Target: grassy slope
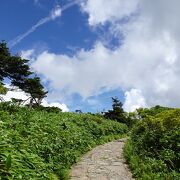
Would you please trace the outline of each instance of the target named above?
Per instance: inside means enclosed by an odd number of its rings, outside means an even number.
[[[127,132],[127,126],[113,121],[107,120],[91,115],[81,115],[70,113],[48,113],[44,111],[31,111],[25,108],[15,109],[10,110],[6,111],[1,109],[0,114],[0,177],[6,179],[24,179],[22,180],[37,179],[62,179],[67,177],[68,171],[72,164],[79,160],[80,156],[92,148],[99,144],[104,143],[119,137],[123,134]],[[8,112],[12,111],[12,113]]]
[[[124,154],[129,163],[131,169],[134,175],[138,179],[149,180],[153,179],[156,180],[173,180],[180,179],[180,109],[163,109],[160,112],[158,107],[158,109],[144,110],[146,111],[142,112],[144,118],[138,122],[131,132],[131,136],[125,147]]]

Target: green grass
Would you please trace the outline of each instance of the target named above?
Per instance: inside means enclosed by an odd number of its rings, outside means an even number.
[[[91,115],[84,114],[64,113],[50,113],[43,111],[28,110],[27,108],[6,107],[1,106],[0,109],[0,178],[5,180],[6,179],[21,180],[19,179],[28,180],[41,180],[48,179],[52,180],[61,179],[68,179],[69,170],[74,163],[78,161],[83,154],[98,145],[115,139],[119,138],[128,131],[127,126],[114,121],[106,120],[102,118]]]
[[[147,115],[135,125],[130,135],[130,138],[126,144],[124,150],[124,154],[127,160],[135,178],[143,180],[179,180],[180,178],[180,109],[167,109],[160,112],[155,115]]]

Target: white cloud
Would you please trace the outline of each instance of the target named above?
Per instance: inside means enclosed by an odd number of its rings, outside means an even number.
[[[4,101],[11,101],[11,98],[19,99],[26,100],[30,97],[25,93],[22,91],[17,89],[16,91],[8,91],[6,95],[1,95],[1,97],[2,97]]]
[[[68,112],[69,110],[69,109],[65,104],[61,104],[57,102],[49,103],[45,100],[43,100],[42,105],[46,107],[57,107],[61,109],[63,113],[64,112]]]
[[[34,62],[33,67],[36,71],[43,74],[47,80],[51,81],[51,88],[57,90],[61,93],[61,90],[65,91],[67,96],[74,93],[78,93],[85,98],[113,89],[121,88],[126,91],[126,89],[133,88],[140,89],[143,93],[148,98],[147,102],[151,105],[159,104],[170,104],[172,99],[166,98],[165,97],[170,95],[173,89],[178,92],[178,75],[175,70],[177,68],[176,63],[176,50],[175,46],[171,40],[165,36],[160,40],[149,39],[148,43],[136,33],[136,37],[139,39],[138,43],[130,38],[124,46],[115,50],[110,50],[104,47],[101,43],[97,43],[91,51],[86,51],[82,50],[76,54],[73,58],[63,55],[58,55],[47,52],[47,51],[39,55],[36,61]],[[174,96],[174,104],[178,104]]]
[[[147,106],[146,102],[143,96],[141,91],[136,89],[132,89],[129,91],[125,92],[125,102],[123,106],[124,110],[128,112],[132,112],[141,107],[147,107]]]
[[[24,100],[25,102],[22,104],[27,104],[29,103],[29,99],[28,101],[29,97],[28,94],[27,94],[21,90],[20,91],[17,87],[16,89],[8,91],[6,95],[1,95],[1,96],[3,99],[3,101],[11,101],[11,98],[20,99]],[[63,103],[62,104],[58,102],[49,102],[45,99],[43,99],[42,104],[43,106],[48,107],[54,107],[52,106],[60,108],[63,112],[68,112],[69,110],[67,106]],[[10,87],[10,86],[7,85],[7,87],[11,88]]]
[[[168,106],[180,106],[180,85],[179,81],[180,77],[180,55],[178,50],[180,47],[179,42],[180,36],[179,9],[180,2],[178,0],[170,1],[157,0],[156,2],[147,0],[137,1],[128,0],[124,1],[87,0],[82,7],[84,11],[89,14],[89,22],[91,26],[95,26],[103,24],[107,22],[111,22],[110,33],[115,33],[116,37],[123,32],[124,36],[123,44],[114,50],[106,48],[101,41],[97,41],[92,50],[80,50],[72,57],[60,54],[54,54],[47,51],[41,53],[33,64],[33,68],[43,75],[46,79],[50,81],[50,87],[56,91],[61,92],[67,97],[74,93],[78,93],[85,98],[102,93],[109,90],[118,88],[126,91],[126,100],[125,104],[127,109],[131,110],[139,106],[153,106],[158,104]],[[128,16],[137,10],[137,5],[139,9],[138,14],[132,20],[122,24],[118,21],[124,17]]]
[[[82,9],[84,12],[88,13],[89,17],[89,24],[93,26],[96,25],[100,24],[104,24],[108,21],[110,22],[122,19],[122,18],[130,16],[133,13],[137,10],[137,8],[139,0],[87,0],[83,3],[81,3]]]
[[[59,5],[57,6],[51,11],[51,15],[50,15],[52,20],[54,20],[59,17],[61,16],[61,11],[62,13],[61,8]]]
[[[29,49],[31,50],[28,50],[24,51],[26,50],[21,51],[21,57],[25,59],[32,59],[32,57],[34,54],[35,50],[33,49]]]
[[[52,89],[60,89],[65,90],[67,95],[74,93],[79,93],[84,99],[92,95],[98,94],[103,91],[105,87],[111,88],[110,86],[114,87],[114,82],[116,85],[116,80],[118,80],[118,75],[116,78],[116,73],[121,74],[116,72],[116,66],[118,62],[117,61],[116,53],[112,52],[104,47],[101,43],[97,43],[92,51],[87,51],[81,50],[77,55],[72,58],[65,55],[58,55],[47,52],[47,51],[39,55],[36,61],[32,65],[34,69],[38,72],[43,74],[51,83]],[[112,57],[113,55],[116,59],[112,63]],[[113,68],[115,71],[112,71]]]

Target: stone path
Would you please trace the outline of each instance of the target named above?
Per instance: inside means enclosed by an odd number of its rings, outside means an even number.
[[[104,145],[101,145],[92,150],[82,157],[81,161],[72,167],[71,176],[70,180],[133,180],[132,175],[127,165],[123,156],[123,150],[124,144],[126,139],[121,139],[116,141],[108,143]]]

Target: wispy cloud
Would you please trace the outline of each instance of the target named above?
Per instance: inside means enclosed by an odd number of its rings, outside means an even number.
[[[40,0],[34,0],[34,4],[37,4],[39,1]]]
[[[61,16],[62,12],[80,2],[81,2],[81,0],[78,0],[71,2],[67,4],[62,7],[61,8],[58,4],[54,9],[51,10],[50,14],[46,17],[41,19],[27,31],[25,33],[21,34],[14,39],[9,42],[9,46],[12,47],[13,47],[20,42],[25,38],[32,33],[38,28],[46,23],[49,23],[47,22],[52,21]]]

